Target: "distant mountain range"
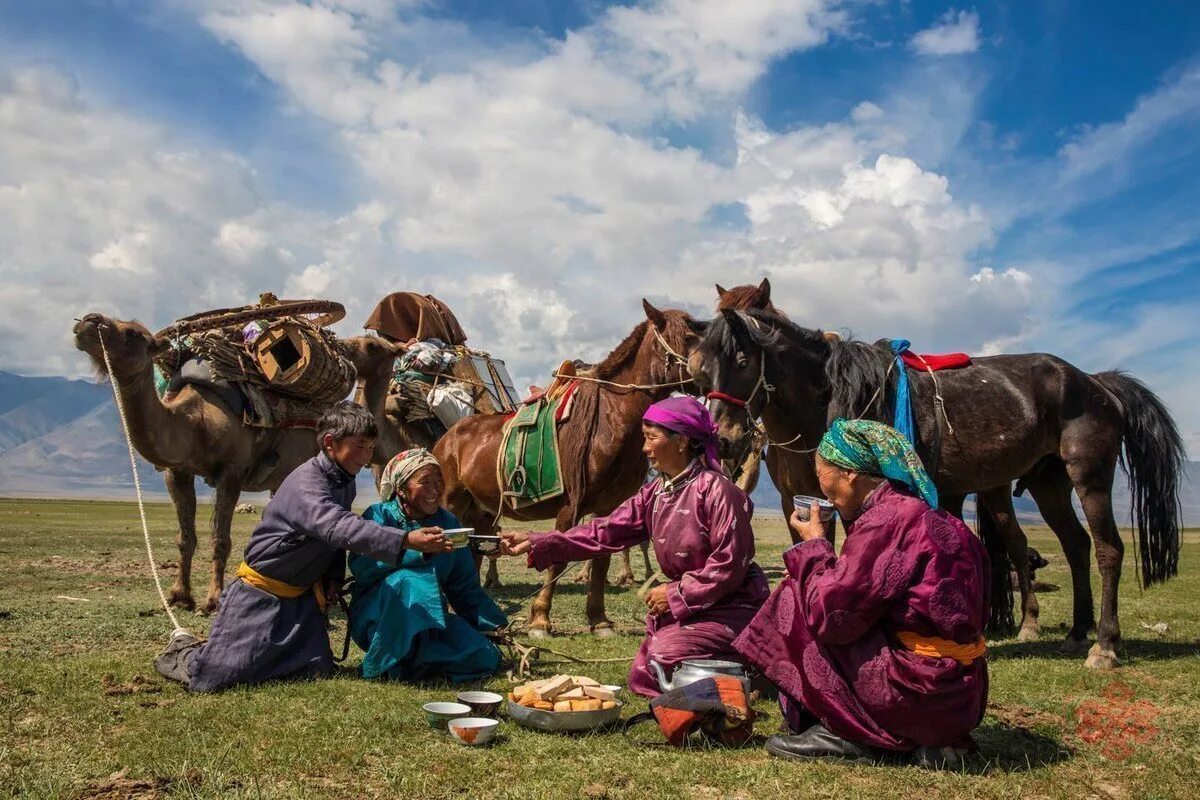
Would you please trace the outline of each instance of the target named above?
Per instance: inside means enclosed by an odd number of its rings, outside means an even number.
[[[134,494],[126,447],[109,385],[77,380],[26,377],[0,372],[0,496],[131,498]],[[1200,462],[1188,462],[1181,500],[1186,524],[1200,526]],[[759,514],[779,513],[779,495],[764,473],[763,478],[752,496]],[[167,496],[161,478],[153,467],[139,458],[139,474],[145,494],[160,500]],[[1120,472],[1114,498],[1118,524],[1127,524],[1129,517],[1128,489]],[[1028,496],[1016,499],[1017,512],[1023,521],[1041,521],[1035,506]],[[359,475],[360,498],[369,498],[375,490],[368,470]]]

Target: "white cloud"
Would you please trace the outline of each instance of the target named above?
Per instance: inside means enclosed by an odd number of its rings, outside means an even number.
[[[740,110],[747,90],[776,57],[821,43],[847,24],[841,13],[813,0],[746,5],[672,0],[611,9],[561,39],[490,44],[454,23],[422,17],[419,5],[368,0],[196,2],[197,18],[280,87],[291,111],[325,119],[365,180],[363,203],[334,217],[265,198],[251,164],[230,153],[201,148],[147,120],[93,106],[63,76],[36,70],[0,77],[0,241],[0,369],[69,373],[83,367],[69,345],[70,317],[91,309],[141,318],[153,327],[200,309],[242,304],[263,290],[338,298],[350,312],[340,330],[351,334],[381,295],[401,289],[437,293],[458,312],[474,343],[507,360],[518,383],[538,381],[563,357],[600,358],[641,318],[639,296],[702,313],[714,302],[712,283],[733,285],[771,277],[777,298],[798,321],[872,336],[906,336],[920,349],[985,351],[1037,342],[1055,286],[1046,265],[976,264],[977,254],[991,245],[996,223],[982,208],[959,199],[936,166],[972,122],[970,76],[948,79],[954,111],[923,101],[914,84],[900,96],[859,103],[845,120],[775,132]],[[734,159],[666,141],[665,128],[694,126],[735,151]],[[713,207],[737,207],[745,217],[737,226],[709,225]],[[969,27],[978,46],[978,15],[960,11],[945,24]]]
[[[914,35],[910,42],[912,49],[919,54],[927,56],[941,56],[973,53],[980,48],[979,16],[976,12],[950,10],[937,24]]]

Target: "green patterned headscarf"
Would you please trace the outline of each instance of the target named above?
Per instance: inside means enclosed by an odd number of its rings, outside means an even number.
[[[883,477],[903,483],[935,509],[939,506],[937,490],[908,439],[895,429],[885,424],[867,420],[849,420],[839,417],[823,437],[817,451],[821,457],[832,464],[848,470]]]

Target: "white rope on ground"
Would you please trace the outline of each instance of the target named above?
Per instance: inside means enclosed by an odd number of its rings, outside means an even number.
[[[172,610],[162,587],[152,547],[144,505],[144,501],[138,472],[136,466],[136,457],[130,436],[123,401],[116,383],[116,377],[113,370],[102,332],[98,332],[97,337],[113,391],[129,454],[144,539],[154,584],[166,614],[173,626],[172,636],[187,631],[179,623]]]

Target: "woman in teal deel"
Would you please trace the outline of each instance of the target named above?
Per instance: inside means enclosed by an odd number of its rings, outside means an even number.
[[[352,556],[348,564],[355,580],[350,607],[350,632],[356,644],[365,651],[361,672],[365,678],[383,677],[396,680],[445,679],[456,682],[477,680],[494,674],[502,658],[496,646],[481,633],[508,625],[506,616],[480,586],[477,569],[467,548],[430,556],[406,549],[399,564],[394,566],[366,556]],[[381,500],[364,511],[364,517],[384,525],[410,531],[425,528],[450,529],[461,525],[456,517],[439,505],[444,483],[439,463],[427,449],[417,448],[398,453],[385,468],[380,485]]]

